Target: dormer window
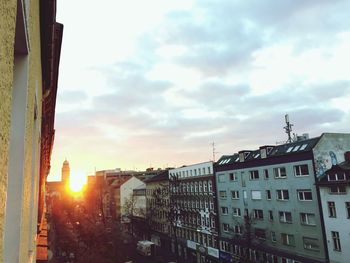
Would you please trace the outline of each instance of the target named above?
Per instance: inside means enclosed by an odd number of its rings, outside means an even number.
[[[334,174],[327,174],[328,180],[329,181],[345,181],[346,179],[345,173],[336,173]]]

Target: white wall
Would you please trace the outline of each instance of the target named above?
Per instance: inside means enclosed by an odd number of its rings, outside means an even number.
[[[123,208],[126,200],[130,198],[131,197],[133,193],[133,189],[134,189],[143,185],[145,185],[142,181],[137,178],[133,176],[131,178],[121,185],[120,190],[120,198],[121,212],[121,216],[125,215],[124,214]]]
[[[347,186],[347,194],[341,195],[329,194],[328,187],[321,187],[320,192],[322,199],[322,207],[324,218],[328,250],[329,255],[331,263],[342,263],[349,262],[350,256],[350,220],[348,217],[346,209],[345,202],[350,202],[350,186]],[[333,242],[331,234],[331,231],[335,231],[339,232],[340,238],[341,248],[341,252],[333,250]],[[329,200],[335,202],[336,212],[336,218],[330,218],[328,214],[328,204]]]

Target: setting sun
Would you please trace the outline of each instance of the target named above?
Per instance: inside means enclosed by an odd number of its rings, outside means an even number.
[[[73,172],[70,178],[69,186],[69,190],[74,193],[77,193],[81,191],[86,183],[86,176],[81,172]]]

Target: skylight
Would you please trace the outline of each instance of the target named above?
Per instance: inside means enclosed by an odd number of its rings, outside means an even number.
[[[299,151],[300,149],[300,151],[305,149],[308,145],[309,144],[304,144],[300,147]]]
[[[295,152],[299,150],[300,146],[301,145],[298,145],[294,147],[293,152]]]
[[[287,151],[286,152],[288,153],[292,151],[293,147],[289,147]]]

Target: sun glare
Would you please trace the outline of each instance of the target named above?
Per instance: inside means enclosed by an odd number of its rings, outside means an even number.
[[[82,191],[83,188],[86,183],[86,177],[83,173],[79,172],[74,173],[74,171],[71,175],[70,179],[69,186],[70,191],[74,193],[78,193]]]

